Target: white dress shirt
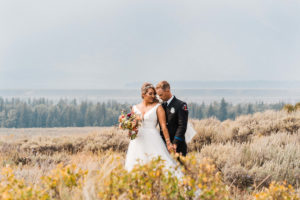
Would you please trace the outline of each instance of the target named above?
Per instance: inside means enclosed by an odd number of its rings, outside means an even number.
[[[173,99],[174,97],[174,95],[172,95],[172,96],[167,102],[167,107]]]

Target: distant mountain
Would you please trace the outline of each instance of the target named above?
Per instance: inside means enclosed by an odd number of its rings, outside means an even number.
[[[261,80],[257,81],[169,81],[171,85],[172,88],[181,89],[300,89],[300,81],[268,81]],[[142,82],[130,82],[125,85],[125,88],[139,88],[144,83]]]

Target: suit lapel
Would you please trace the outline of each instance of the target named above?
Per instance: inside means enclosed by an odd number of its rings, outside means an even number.
[[[173,105],[176,100],[176,99],[175,95],[174,97],[170,103],[169,104],[168,106],[167,104],[167,109],[170,110],[170,109]]]

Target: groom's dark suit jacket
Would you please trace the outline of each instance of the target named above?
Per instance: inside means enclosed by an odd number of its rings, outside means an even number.
[[[167,127],[170,135],[170,139],[173,144],[177,144],[177,147],[176,152],[180,153],[184,156],[186,155],[187,151],[187,145],[185,141],[185,133],[187,128],[188,116],[188,111],[187,104],[184,102],[178,99],[174,96],[174,97],[171,102],[167,106],[165,102],[162,105],[166,113],[166,117]],[[165,141],[165,139],[161,129],[160,128],[160,133],[164,141]]]

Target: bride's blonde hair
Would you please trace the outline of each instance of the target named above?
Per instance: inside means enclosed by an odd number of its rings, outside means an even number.
[[[146,82],[142,85],[141,90],[141,96],[143,100],[144,97],[143,96],[147,93],[149,89],[153,89],[154,91],[155,99],[154,97],[154,102],[159,102],[156,96],[156,90],[154,86],[152,86],[154,85],[148,82]]]

